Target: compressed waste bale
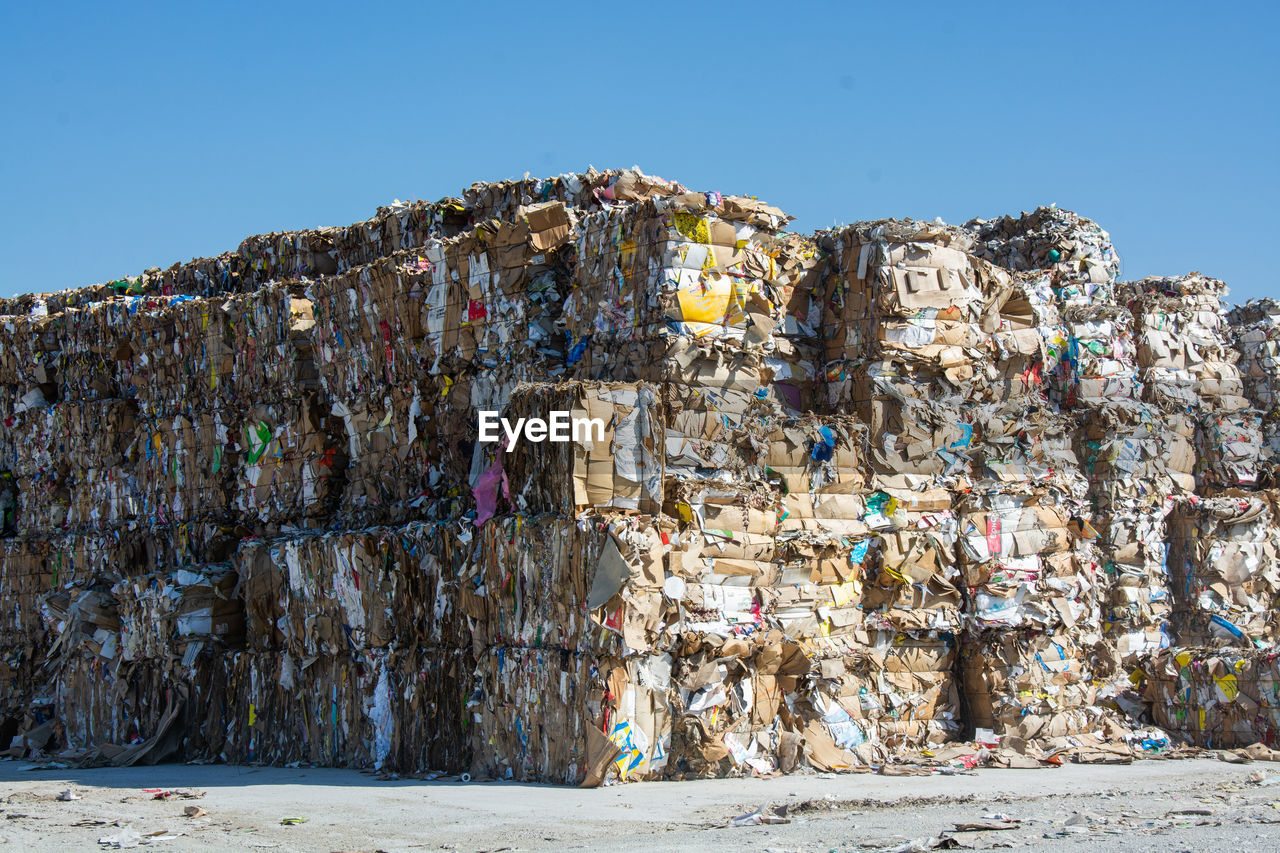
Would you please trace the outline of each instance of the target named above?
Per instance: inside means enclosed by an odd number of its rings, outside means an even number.
[[[138,576],[119,581],[111,587],[120,628],[119,646],[122,660],[177,658],[189,662],[208,645],[216,650],[243,646],[245,634],[244,601],[238,594],[239,576],[230,566],[214,564],[206,566],[197,565],[169,572]]]
[[[126,355],[132,366],[130,397],[135,398],[142,412],[154,416],[195,412],[230,406],[238,407],[259,396],[263,388],[274,388],[273,398],[293,398],[307,389],[301,379],[309,355],[293,344],[295,327],[305,326],[311,309],[305,300],[296,300],[285,286],[272,285],[248,294],[223,298],[174,297],[165,299],[130,298],[129,338],[119,355]]]
[[[943,398],[952,403],[1006,392],[1003,384],[974,380],[985,375],[997,352],[990,334],[1002,328],[1000,309],[1014,289],[1009,274],[966,253],[972,240],[962,230],[907,220],[859,223],[837,232],[824,232],[819,241],[831,255],[826,275],[824,321],[827,397],[832,405],[855,407],[870,399],[869,386],[874,384],[885,391],[912,388],[904,396],[929,399]],[[1012,322],[1005,330],[1013,333]]]
[[[962,722],[955,668],[959,649],[955,636],[944,632],[876,632],[814,642],[815,656],[810,676],[812,691],[809,698],[835,743],[843,749],[855,752],[865,742],[891,752],[906,748],[940,744],[961,734]]]
[[[659,399],[652,386],[566,383],[553,386],[531,386],[517,390],[500,416],[506,427],[490,420],[487,432],[494,441],[476,445],[484,466],[479,472],[473,461],[472,485],[480,520],[493,509],[498,471],[505,479],[510,503],[527,511],[555,511],[570,515],[580,507],[629,509],[652,514],[662,507],[664,443]],[[507,429],[519,430],[521,422],[544,422],[552,434],[521,434],[512,446]]]
[[[1097,224],[1056,207],[959,227],[911,221],[864,222],[807,237],[784,231],[788,216],[756,199],[699,192],[631,170],[476,184],[461,199],[393,204],[362,224],[246,238],[237,251],[74,291],[0,301],[0,594],[0,673],[6,712],[23,718],[16,751],[92,763],[182,759],[337,764],[393,773],[467,769],[479,777],[572,783],[874,768],[988,727],[1023,761],[1129,756],[1114,707],[1133,708],[1126,671],[1169,644],[1270,643],[1274,509],[1265,487],[1272,477],[1271,309],[1259,304],[1224,316],[1222,283],[1197,274],[1119,284],[1116,251]],[[550,419],[559,411],[601,418],[603,435],[565,442],[481,440],[481,414]]]
[[[1076,436],[1077,453],[1089,482],[1088,492],[1093,511],[1090,522],[1107,583],[1102,615],[1106,633],[1117,643],[1121,657],[1130,662],[1140,653],[1168,646],[1171,641],[1169,618],[1170,599],[1166,541],[1166,519],[1177,499],[1196,489],[1194,423],[1187,415],[1163,412],[1148,403],[1127,399],[1102,402],[1081,408],[1083,424]]]
[[[376,650],[357,656],[345,655],[298,658],[290,654],[243,652],[231,659],[221,756],[230,763],[284,764],[300,761],[326,766],[347,766],[403,774],[420,773],[430,769],[458,772],[464,768],[466,734],[460,717],[471,670],[462,651],[436,650]]]
[[[1238,362],[1241,354],[1233,347],[1236,337],[1221,306],[1227,287],[1220,281],[1195,273],[1175,278],[1151,278],[1125,284],[1121,294],[1133,311],[1138,338],[1138,360],[1143,373],[1147,399],[1170,412],[1183,411],[1199,414],[1196,433],[1197,456],[1196,475],[1201,488],[1248,486],[1257,482],[1262,451],[1261,414],[1251,409]]]
[[[1119,296],[1133,312],[1138,350],[1138,359],[1148,400],[1165,408],[1176,410],[1209,405],[1221,411],[1235,411],[1249,407],[1237,363],[1239,355],[1231,346],[1230,334],[1221,301],[1227,289],[1221,281],[1193,273],[1185,276],[1170,278],[1150,278],[1124,284]]]
[[[0,610],[0,629],[7,643],[20,641],[25,637],[35,637],[43,627],[38,600],[54,584],[54,574],[46,562],[50,547],[48,541],[11,538],[0,540],[0,581],[3,585],[7,606]]]
[[[1091,303],[1065,309],[1064,318],[1068,335],[1063,377],[1063,397],[1069,403],[1076,402],[1092,406],[1109,406],[1120,400],[1139,399],[1142,393],[1133,328],[1133,315],[1126,310],[1111,305]]]
[[[85,764],[149,764],[183,758],[182,744],[185,728],[185,715],[190,708],[188,701],[193,692],[207,701],[211,698],[208,691],[192,690],[191,686],[206,677],[199,670],[218,667],[218,659],[206,656],[201,667],[176,669],[167,660],[110,661],[94,655],[74,655],[63,662],[54,679],[58,716],[64,722],[65,741],[60,747],[73,750]]]
[[[117,400],[60,403],[28,409],[11,415],[5,431],[11,516],[5,524],[10,531],[48,534],[70,529],[99,529],[126,523],[135,518],[140,507],[131,461],[137,411],[130,401]]]
[[[1267,297],[1235,307],[1226,315],[1242,358],[1239,363],[1247,394],[1258,409],[1269,412],[1280,406],[1280,387],[1276,384],[1280,376],[1280,302]]]
[[[1275,748],[1280,730],[1280,671],[1276,665],[1280,657],[1274,650],[1210,649],[1191,647],[1174,647],[1157,652],[1144,666],[1145,696],[1153,719],[1158,726],[1196,745],[1211,748],[1229,748],[1259,743]]]
[[[585,779],[590,739],[588,731],[601,714],[604,688],[600,675],[606,664],[592,655],[555,648],[513,648],[497,646],[477,656],[475,685],[466,703],[472,724],[472,775],[499,779],[577,784]],[[630,767],[643,766],[652,763],[630,755]]]
[[[816,337],[816,328],[809,297],[818,257],[811,243],[778,230],[790,217],[754,199],[713,194],[685,193],[664,198],[654,197],[624,208],[590,213],[582,218],[575,246],[574,292],[564,307],[567,365],[597,376],[626,377],[604,373],[612,361],[609,346],[670,336],[693,340],[722,352],[749,351],[788,362],[790,345],[781,341]]]
[[[1216,488],[1251,487],[1259,482],[1263,461],[1263,444],[1264,440],[1262,416],[1252,409],[1238,412],[1210,413],[1203,415],[1198,425],[1197,437],[1200,445],[1200,478],[1206,490]]]
[[[325,515],[329,509],[331,481],[336,467],[338,448],[326,425],[321,408],[313,398],[273,405],[259,404],[251,408],[238,420],[234,443],[236,466],[230,489],[229,510],[240,521],[282,522]]]
[[[457,578],[441,566],[447,551],[447,530],[436,524],[418,523],[401,527],[332,532],[312,531],[265,540],[244,540],[233,559],[241,578],[246,603],[247,641],[252,649],[287,651],[299,657],[348,655],[396,645],[466,648],[469,642],[462,626]]]
[[[244,644],[244,602],[237,594],[238,576],[229,566],[215,564],[115,579],[100,574],[87,581],[66,583],[44,594],[40,605],[45,620],[56,639],[48,651],[49,665],[89,654],[105,661],[163,660],[184,661],[187,666],[207,646],[216,651]]]
[[[968,599],[967,615],[974,628],[1021,627],[1055,630],[1061,627],[1084,632],[1097,625],[1098,567],[1081,545],[1079,521],[1073,522],[1069,507],[1057,506],[1043,496],[991,493],[978,499],[974,495],[960,517],[962,568]]]
[[[45,684],[45,674],[40,669],[52,640],[41,612],[40,601],[54,580],[47,566],[48,543],[41,540],[0,539],[0,587],[4,592],[5,607],[0,610],[0,695],[0,711],[7,716],[20,716]]]
[[[1122,658],[1131,661],[1139,654],[1168,646],[1172,639],[1170,581],[1167,566],[1167,517],[1173,505],[1157,496],[1153,504],[1150,496],[1138,496],[1113,505],[1106,518],[1099,521],[1100,548],[1108,581],[1108,599],[1103,611],[1104,628],[1116,643]]]
[[[469,619],[472,647],[477,649],[526,646],[563,648],[580,651],[614,648],[616,635],[597,631],[586,615],[589,593],[606,594],[587,582],[606,545],[599,526],[601,519],[579,522],[563,517],[546,515],[535,517],[513,516],[499,518],[479,529],[472,540],[464,542],[458,536],[453,552],[441,560],[445,565],[458,567],[456,601],[446,606],[456,607]],[[637,519],[632,536],[647,538],[649,550],[644,568],[652,585],[661,586],[661,534]],[[644,619],[628,619],[623,633],[638,649],[644,645]],[[628,610],[657,602],[633,595],[625,599]]]
[[[1094,651],[1066,631],[1017,630],[980,633],[963,645],[963,687],[971,724],[998,734],[1011,735],[1026,741],[1045,741],[1099,730],[1116,716],[1099,702]]]
[[[427,396],[418,389],[390,388],[383,392],[330,405],[331,419],[323,423],[323,432],[334,440],[330,469],[334,477],[340,472],[343,489],[340,504],[344,514],[352,524],[407,520],[421,504],[430,499],[441,474],[432,467],[451,463],[454,471],[462,463],[458,441],[466,435],[453,432],[456,420],[447,432],[428,427]],[[427,446],[427,436],[433,436],[443,446],[434,454]],[[471,417],[464,415],[460,419],[470,428]],[[468,448],[473,439],[465,438]]]
[[[138,514],[154,525],[182,524],[200,520],[220,521],[230,517],[229,508],[235,483],[233,479],[235,447],[232,434],[238,425],[223,412],[214,410],[189,417],[181,414],[140,421],[135,445],[136,475],[141,504]]]
[[[1222,645],[1249,646],[1273,643],[1280,631],[1280,531],[1275,522],[1275,494],[1235,492],[1216,498],[1189,498],[1172,516],[1169,525],[1169,553],[1175,634],[1180,642],[1210,647]]]
[[[48,589],[72,583],[87,585],[100,576],[119,577],[145,569],[150,565],[167,565],[165,557],[157,556],[166,552],[125,527],[98,532],[72,533],[43,537],[41,541],[45,569],[49,577]]]
[[[1094,222],[1071,211],[1051,206],[1043,206],[1030,213],[987,220],[975,219],[965,224],[974,241],[972,253],[1008,269],[1019,271],[1048,270],[1054,273],[1058,299],[1063,306],[1092,303],[1101,304],[1112,301],[1113,287],[1119,275],[1120,261],[1109,234]]]
[[[1252,404],[1260,412],[1261,446],[1258,452],[1260,470],[1273,484],[1275,467],[1280,463],[1280,303],[1273,299],[1261,299],[1239,306],[1227,314],[1237,349],[1242,353],[1239,366],[1246,393]],[[1246,433],[1251,442],[1252,434]]]

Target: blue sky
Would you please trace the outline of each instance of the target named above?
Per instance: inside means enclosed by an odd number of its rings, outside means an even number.
[[[796,216],[798,230],[886,216],[942,217],[955,223],[1055,203],[1100,221],[1118,245],[1125,278],[1199,270],[1226,279],[1235,301],[1280,293],[1272,258],[1280,216],[1280,52],[1275,47],[1280,17],[1275,3],[831,3],[450,3],[63,4],[4,4],[0,14],[0,187],[0,295],[88,284],[234,248],[246,234],[355,222],[394,198],[440,198],[479,180],[633,165],[696,188],[759,196]]]

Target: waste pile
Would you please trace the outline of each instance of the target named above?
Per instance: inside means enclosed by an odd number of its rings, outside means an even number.
[[[1276,514],[1273,310],[1255,303],[1224,315],[1222,282],[1199,275],[1121,283],[1115,247],[1097,224],[1057,207],[959,227],[904,219],[863,222],[806,236],[786,230],[789,216],[755,198],[692,190],[634,169],[474,185],[459,198],[395,204],[357,225],[247,238],[237,251],[78,290],[0,300],[0,452],[3,744],[14,757],[123,765],[174,759],[353,766],[390,774],[446,773],[571,784],[978,763],[1018,766],[1133,758],[1153,723],[1188,741],[1241,743],[1266,732],[1199,688],[1197,661],[1226,660],[1260,703],[1280,584]]]

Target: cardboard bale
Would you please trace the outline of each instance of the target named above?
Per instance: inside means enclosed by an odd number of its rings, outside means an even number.
[[[1275,494],[1234,492],[1215,498],[1190,498],[1176,509],[1169,523],[1169,559],[1173,600],[1174,633],[1180,643],[1202,646],[1249,646],[1273,643],[1280,634],[1280,567],[1280,531],[1275,522]]]
[[[1242,355],[1239,364],[1246,395],[1260,414],[1261,446],[1258,451],[1259,466],[1270,484],[1275,482],[1275,468],[1280,462],[1280,303],[1273,299],[1261,299],[1239,306],[1227,314],[1236,347]]]
[[[1043,632],[1032,630],[985,632],[965,641],[963,648],[963,686],[971,724],[998,734],[1033,741],[1098,731],[1112,715],[1100,704],[1092,650],[1071,632]]]
[[[273,399],[293,398],[307,389],[301,378],[307,358],[293,343],[293,325],[304,323],[308,309],[305,301],[295,300],[287,289],[274,284],[245,295],[203,298],[135,299],[130,318],[130,335],[125,348],[132,365],[131,392],[142,412],[154,416],[215,410],[260,402],[263,389],[272,388]]]
[[[961,629],[963,608],[962,575],[957,562],[958,523],[943,494],[927,499],[918,492],[898,499],[882,493],[869,497],[865,519],[873,531],[873,537],[850,548],[846,558],[853,569],[857,598],[865,627],[885,631],[929,631],[953,633]]]
[[[122,577],[112,572],[96,573],[90,579],[62,583],[42,595],[40,607],[45,623],[55,638],[47,652],[47,667],[52,670],[75,658],[94,655],[104,661],[168,660],[189,666],[206,647],[213,651],[241,646],[244,638],[244,605],[237,588],[238,576],[226,565],[193,566],[172,571]]]
[[[244,540],[234,556],[246,605],[247,641],[251,649],[287,651],[299,658],[353,654],[389,647],[468,647],[469,639],[463,620],[458,578],[441,561],[454,552],[447,548],[448,528],[440,524],[417,523],[399,527],[331,532],[311,531],[265,540]]]
[[[1139,361],[1147,400],[1168,410],[1194,409],[1233,412],[1249,407],[1237,362],[1240,354],[1234,349],[1221,301],[1227,290],[1223,282],[1194,273],[1185,276],[1169,278],[1151,278],[1125,283],[1120,295],[1133,312]]]
[[[1120,266],[1119,257],[1108,233],[1094,222],[1071,211],[1051,206],[1043,206],[1030,213],[1023,212],[1019,217],[1003,216],[992,220],[974,219],[964,225],[974,241],[972,253],[1007,269],[1018,271],[1045,270],[1053,275],[1058,301],[1064,306],[1107,303],[1112,301]]]
[[[1198,274],[1118,284],[1116,251],[1096,223],[1055,208],[958,227],[905,220],[865,222],[808,237],[782,231],[790,217],[757,199],[696,192],[633,169],[474,185],[459,199],[395,204],[354,226],[248,237],[236,251],[73,291],[0,301],[0,596],[0,676],[7,710],[31,718],[17,751],[123,764],[166,758],[353,766],[388,773],[470,769],[477,777],[574,783],[865,769],[939,745],[972,727],[996,729],[1013,750],[1044,759],[1116,734],[1124,670],[1171,643],[1271,642],[1272,508],[1268,492],[1277,410],[1270,396],[1272,310],[1260,305],[1223,317],[1223,284]],[[604,435],[510,446],[479,440],[481,411],[510,418],[599,417]]]
[[[1103,610],[1104,631],[1114,640],[1122,657],[1131,662],[1140,654],[1169,646],[1172,641],[1170,579],[1168,571],[1166,539],[1166,518],[1173,507],[1173,502],[1156,494],[1139,496],[1114,503],[1105,518],[1098,520],[1099,546],[1107,582],[1107,600]]]
[[[817,397],[816,364],[816,345],[810,336],[788,338],[777,334],[772,338],[772,350],[766,353],[758,347],[744,349],[737,341],[696,339],[686,336],[668,335],[657,340],[633,342],[614,351],[605,375],[625,377],[639,373],[642,378],[677,392],[702,396],[722,403],[727,407],[760,402],[793,416],[821,408]]]
[[[556,201],[573,208],[608,208],[618,204],[687,193],[683,185],[647,174],[634,167],[629,169],[600,171],[593,168],[581,174],[567,173],[546,179],[529,178],[492,182],[477,182],[463,192],[461,206],[478,220],[494,217],[504,220],[519,216],[521,210]],[[755,200],[739,199],[748,207]]]
[[[245,239],[236,251],[243,280],[242,287],[272,280],[315,276],[339,271],[364,264],[397,251],[422,244],[429,236],[456,228],[462,209],[455,199],[445,199],[438,202],[397,202],[378,209],[373,218],[350,226],[253,236]],[[162,284],[174,289],[183,288],[182,273],[174,270]]]
[[[384,707],[389,706],[389,685],[383,668],[345,654],[299,659],[290,654],[245,652],[232,658],[234,672],[226,704],[230,724],[224,750],[228,763],[279,764],[301,761],[324,766],[373,767],[379,748],[374,745],[374,728],[366,712],[366,699],[381,687]]]
[[[576,365],[578,344],[646,340],[671,334],[700,341],[723,341],[733,348],[767,353],[774,349],[774,336],[804,337],[816,334],[806,303],[818,254],[804,239],[777,232],[790,217],[755,200],[711,194],[684,193],[676,196],[650,199],[616,209],[587,213],[580,221],[575,248],[574,293],[563,309],[568,346],[566,366]],[[602,370],[604,366],[588,362],[578,369]],[[608,353],[597,350],[598,356],[608,362]]]
[[[800,697],[804,691],[804,676],[811,666],[798,645],[788,642],[777,631],[755,635],[723,638],[713,635],[683,635],[674,666],[669,660],[652,658],[635,663],[642,686],[658,679],[669,682],[669,703],[652,714],[654,732],[639,724],[640,742],[657,740],[650,763],[643,767],[673,778],[696,778],[769,774],[781,767],[782,741],[794,737],[794,724],[781,701],[784,694]]]
[[[864,742],[893,752],[934,746],[959,737],[963,726],[958,687],[954,672],[958,653],[957,638],[951,633],[875,631],[839,639],[813,640],[814,664],[808,679],[812,687],[808,699],[834,743],[843,750],[855,752]],[[862,757],[853,766],[867,764]]]
[[[313,308],[314,325],[308,330],[319,377],[329,395],[336,400],[343,400],[385,384],[402,385],[413,380],[425,364],[430,365],[442,354],[431,347],[427,306],[432,280],[428,262],[415,253],[409,256],[393,256],[338,276],[326,276],[310,284],[307,291]]]
[[[666,474],[671,481],[768,484],[782,493],[855,492],[865,485],[865,459],[866,427],[851,417],[795,415],[785,406],[763,397],[674,384],[668,386],[665,413]]]
[[[332,502],[330,492],[337,465],[338,448],[324,419],[323,409],[312,396],[300,400],[272,405],[258,404],[247,410],[238,421],[233,447],[236,464],[229,505],[237,520],[243,523],[296,521],[326,515]]]
[[[48,580],[46,590],[68,584],[89,585],[97,577],[120,577],[145,570],[145,566],[157,564],[148,553],[148,543],[135,532],[123,527],[99,532],[67,533],[42,537],[42,553]],[[159,564],[166,565],[161,557]],[[163,553],[157,550],[151,554]]]
[[[344,402],[331,402],[332,423],[324,425],[335,441],[330,468],[331,476],[344,485],[338,505],[342,515],[353,525],[402,521],[423,516],[422,505],[430,500],[439,485],[440,497],[449,487],[461,492],[461,483],[441,483],[441,468],[457,473],[462,467],[463,447],[470,449],[474,433],[459,432],[454,428],[474,429],[465,415],[455,416],[451,408],[429,409],[431,396],[420,389],[393,388],[365,397],[351,398]]]
[[[1033,394],[1014,401],[1006,401],[973,408],[966,415],[971,436],[966,446],[974,464],[975,490],[985,492],[1051,493],[1057,501],[1079,506],[1087,489],[1087,479],[1081,471],[1074,440],[1076,421],[1069,415],[1062,414],[1044,395]]]
[[[325,766],[353,767],[386,773],[417,774],[432,769],[455,773],[467,768],[466,737],[462,721],[462,707],[471,669],[462,652],[451,650],[407,650],[375,650],[366,654],[297,658],[290,654],[245,652],[230,658],[231,671],[222,727],[227,733],[218,756],[230,763],[281,765],[300,761]]]
[[[1202,416],[1197,426],[1197,441],[1200,453],[1199,477],[1204,491],[1216,488],[1247,488],[1258,484],[1262,471],[1264,438],[1262,417],[1256,410],[1245,410],[1236,412],[1209,412]]]
[[[1078,403],[1088,406],[1108,406],[1123,400],[1136,400],[1141,397],[1143,388],[1139,376],[1133,317],[1129,311],[1107,304],[1090,303],[1065,309],[1063,316],[1068,336],[1066,354],[1059,384],[1061,397],[1066,404]]]
[[[640,516],[630,520],[587,517],[577,523],[565,516],[516,516],[497,518],[475,531],[474,538],[455,535],[446,565],[457,566],[456,601],[451,604],[467,616],[472,646],[478,655],[485,648],[530,646],[567,648],[575,652],[613,650],[624,636],[630,648],[639,651],[656,641],[664,602],[655,592],[663,586],[663,535]],[[599,620],[611,626],[607,631],[589,617],[589,603],[598,608],[612,606],[610,615]]]
[[[1168,646],[1171,641],[1169,620],[1170,588],[1165,544],[1166,518],[1176,500],[1197,488],[1193,471],[1196,463],[1194,420],[1183,413],[1166,412],[1140,400],[1118,399],[1083,405],[1080,410],[1081,425],[1076,437],[1077,453],[1089,482],[1090,520],[1108,588],[1102,614],[1105,633],[1116,643],[1122,659],[1132,664],[1138,654]]]
[[[7,716],[20,715],[45,685],[45,675],[40,669],[52,640],[40,608],[41,598],[53,582],[46,560],[49,546],[44,540],[0,539],[0,587],[4,592],[5,607],[0,612],[0,679],[4,689],[0,696],[0,710]]]
[[[1076,437],[1075,448],[1095,499],[1111,504],[1113,496],[1150,492],[1173,496],[1193,493],[1196,489],[1195,468],[1196,463],[1195,422],[1184,414],[1162,412],[1149,404],[1137,401],[1087,408]]]
[[[9,317],[34,316],[45,316],[62,312],[70,308],[80,307],[99,302],[128,289],[130,281],[126,279],[112,284],[120,284],[121,288],[114,287],[110,284],[96,284],[49,293],[36,293],[20,294],[0,299],[0,316]]]
[[[971,497],[960,516],[962,568],[968,599],[967,614],[975,630],[996,627],[1053,630],[1063,627],[1085,635],[1098,629],[1099,567],[1086,543],[1080,539],[1078,520],[1073,523],[1072,506],[1053,503],[1051,495],[993,494]]]
[[[1255,407],[1268,412],[1280,407],[1280,346],[1280,302],[1270,297],[1237,306],[1226,314],[1237,348],[1241,354],[1240,367],[1247,394]]]
[[[48,533],[69,529],[98,529],[127,523],[135,517],[140,507],[130,459],[135,430],[135,408],[131,402],[119,400],[67,402],[19,411],[8,418],[4,451],[8,473],[5,483],[13,513],[7,524],[11,532]]]
[[[1139,340],[1138,359],[1143,372],[1147,399],[1170,412],[1183,411],[1198,417],[1196,439],[1198,484],[1205,489],[1254,485],[1263,459],[1262,413],[1252,409],[1238,362],[1241,354],[1234,346],[1237,336],[1221,306],[1227,287],[1217,280],[1194,273],[1174,278],[1150,278],[1124,284],[1123,293],[1134,315]]]
[[[419,774],[429,772],[459,773],[466,770],[470,761],[469,717],[465,705],[473,689],[475,666],[470,651],[436,647],[420,647],[398,650],[391,656],[392,688],[388,693],[394,721],[391,732],[391,746],[382,759],[384,771]]]
[[[193,685],[201,679],[192,671],[175,670],[167,661],[143,660],[128,662],[106,659],[90,654],[75,655],[62,662],[54,679],[58,713],[64,735],[59,748],[69,750],[68,756],[90,764],[151,764],[183,758],[184,719]],[[206,666],[217,667],[216,659],[206,658]],[[199,698],[210,700],[207,690]]]
[[[29,712],[36,700],[37,695],[43,691],[47,683],[46,674],[39,668],[45,652],[40,645],[33,643],[22,645],[6,642],[0,645],[0,713],[5,720],[19,719]]]
[[[537,441],[527,433],[512,446],[504,428],[494,424],[490,430],[498,441],[477,443],[472,468],[471,484],[480,517],[493,512],[499,472],[506,481],[503,488],[511,505],[529,513],[553,511],[568,515],[583,507],[624,509],[653,514],[661,508],[663,499],[663,426],[658,395],[652,386],[641,384],[562,383],[555,385],[523,386],[515,391],[501,417],[516,429],[522,420],[538,419],[564,434],[558,442],[554,434]]]
[[[788,494],[782,500],[775,548],[781,571],[762,608],[771,622],[794,636],[838,636],[861,630],[956,630],[960,625],[961,594],[955,556],[958,529],[948,493],[937,489],[932,492],[901,492]]]
[[[1097,629],[1100,590],[1099,561],[1092,544],[1093,530],[1088,525],[1087,484],[1073,447],[1073,420],[1065,416],[1041,393],[1016,402],[1001,402],[980,407],[969,413],[971,436],[968,449],[973,462],[973,486],[958,508],[960,563],[966,590],[966,617],[971,629],[1030,627],[1053,629],[1061,626],[1086,634]]]
[[[1274,748],[1280,735],[1280,704],[1277,700],[1280,678],[1277,663],[1280,658],[1273,649],[1208,649],[1192,647],[1174,647],[1155,653],[1143,668],[1146,701],[1156,724],[1198,746],[1223,749],[1259,743]]]
[[[387,384],[404,387],[427,376],[470,370],[516,370],[515,380],[545,378],[549,369],[543,362],[561,359],[553,322],[562,298],[564,273],[553,266],[559,258],[531,249],[528,228],[503,222],[446,240],[431,239],[419,250],[397,254],[338,276],[325,277],[307,287],[316,317],[310,337],[319,377],[332,399],[340,401],[371,392]]]
[[[109,297],[103,302],[89,302],[69,308],[52,310],[43,302],[27,315],[7,318],[0,328],[4,354],[0,359],[0,381],[11,388],[14,410],[43,406],[61,401],[118,398],[124,396],[132,365],[127,356],[130,314],[125,300]]]
[[[245,634],[244,601],[238,592],[239,576],[229,566],[214,564],[193,566],[168,572],[137,576],[118,581],[111,588],[120,630],[118,641],[122,660],[161,659],[175,658],[188,663],[207,646],[215,651],[243,647]]]
[[[518,648],[494,647],[477,656],[475,686],[466,703],[471,722],[472,778],[578,784],[585,778],[589,756],[589,736],[587,730],[603,719],[603,683],[600,675],[606,664],[592,655],[576,653],[560,648]]]
[[[238,425],[223,412],[216,410],[189,417],[181,414],[139,420],[134,452],[136,478],[141,504],[138,515],[152,526],[188,523],[200,520],[225,521],[231,516],[229,508],[234,488],[235,454],[234,433]]]
[[[1015,287],[1009,274],[967,254],[971,240],[958,229],[905,220],[861,223],[821,235],[820,243],[831,254],[826,271],[823,333],[825,340],[827,401],[841,411],[864,404],[872,398],[867,386],[874,383],[883,394],[890,386],[914,388],[906,395],[917,398],[1005,396],[1022,381],[1020,369],[1006,376],[993,365],[1002,356],[1038,353],[1042,349],[1039,334],[1025,323],[1022,300],[1013,300]],[[1012,300],[1019,307],[1006,318],[1001,311]],[[1001,333],[999,345],[992,335]]]

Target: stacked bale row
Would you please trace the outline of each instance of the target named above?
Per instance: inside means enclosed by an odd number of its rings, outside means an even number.
[[[1273,410],[1266,312],[1223,320],[1221,283],[1198,275],[1120,284],[1114,247],[1096,224],[1056,208],[958,228],[903,220],[862,223],[809,238],[783,231],[788,216],[754,199],[702,193],[631,170],[475,185],[459,200],[395,206],[353,227],[248,239],[236,253],[81,292],[5,302],[0,383],[5,615],[0,636],[8,714],[26,713],[15,748],[125,764],[168,757],[357,765],[394,773],[465,769],[492,777],[564,782],[727,775],[868,766],[981,729],[1040,759],[1117,735],[1114,710],[1130,667],[1170,643],[1194,644],[1187,661],[1273,642],[1278,540],[1263,414]],[[1193,736],[1246,729],[1193,712],[1204,691],[1190,691],[1155,716]],[[1146,668],[1150,698],[1170,682],[1163,652]],[[564,442],[512,427],[546,421],[570,431]],[[1262,650],[1237,671],[1264,673]]]

